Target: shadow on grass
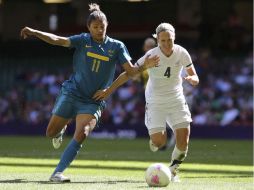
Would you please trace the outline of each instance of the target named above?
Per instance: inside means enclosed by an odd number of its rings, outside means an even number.
[[[182,172],[189,173],[205,173],[224,174],[235,174],[238,176],[254,177],[253,176],[253,172],[251,171],[242,171],[238,170],[238,171],[225,170],[221,170],[203,169],[181,169]],[[112,166],[90,165],[73,165],[69,168],[86,169],[105,170],[125,170],[140,171],[144,171],[147,169],[144,167],[122,167]],[[49,168],[48,167],[52,168],[56,167],[56,164],[39,164],[21,163],[0,163],[1,166],[5,166],[22,167],[40,167],[38,168],[45,167]]]
[[[0,184],[3,183],[13,183],[17,184],[18,183],[22,184],[31,183],[48,184],[80,184],[106,184],[110,185],[111,184],[128,183],[144,183],[144,181],[127,180],[113,180],[97,181],[77,181],[61,183],[56,182],[44,181],[37,181],[22,179],[15,179],[11,180],[0,180]]]
[[[165,151],[160,151],[155,154],[150,152],[148,145],[148,139],[134,139],[130,140],[126,139],[91,139],[84,143],[84,147],[80,152],[77,158],[79,160],[95,160],[127,161],[158,162],[158,160],[167,161],[169,155],[172,151],[174,147],[171,147]],[[253,144],[252,140],[236,140],[214,139],[191,139],[190,150],[188,158],[186,159],[186,163],[194,163],[198,162],[204,164],[238,165],[249,166],[253,166]],[[66,137],[61,148],[55,151],[53,148],[50,140],[44,137],[32,136],[4,136],[0,135],[0,151],[1,149],[0,157],[26,158],[43,159],[59,159],[62,152],[67,145],[71,138]]]
[[[197,178],[203,178],[201,179],[210,178],[214,178],[212,179],[219,178],[217,179],[222,178],[251,178],[254,176],[252,175],[234,175],[230,176],[232,175],[228,176],[230,175],[226,176],[222,176],[220,175],[218,176],[202,176],[194,177],[196,176],[190,177],[183,177],[186,178],[190,179],[194,178],[192,179]]]

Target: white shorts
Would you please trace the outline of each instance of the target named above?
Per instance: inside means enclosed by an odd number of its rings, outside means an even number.
[[[168,104],[160,104],[160,105],[153,103],[147,103],[146,105],[145,120],[145,124],[148,130],[149,134],[150,135],[161,131],[165,131],[166,129],[166,123],[168,124],[173,131],[177,128],[177,126],[175,127],[176,124],[187,122],[188,123],[192,122],[191,115],[189,108],[187,104],[188,103],[171,106]],[[186,125],[187,128],[190,125]]]

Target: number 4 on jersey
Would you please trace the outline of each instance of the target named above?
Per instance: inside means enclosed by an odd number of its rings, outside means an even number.
[[[170,67],[167,67],[166,72],[165,70],[164,77],[165,75],[168,79],[170,76]]]

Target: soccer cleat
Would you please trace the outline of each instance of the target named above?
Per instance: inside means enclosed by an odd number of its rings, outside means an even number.
[[[67,127],[67,125],[60,131],[61,132],[57,134],[57,136],[52,139],[52,143],[54,148],[57,149],[61,146],[63,139],[63,135]]]
[[[49,178],[50,181],[53,182],[57,182],[61,183],[70,182],[70,179],[68,177],[64,176],[62,172],[58,172],[56,173]]]
[[[150,150],[153,152],[156,152],[159,148],[154,145],[151,139],[149,141]]]
[[[178,175],[174,175],[171,173],[172,174],[171,177],[171,182],[176,183],[180,183],[181,182],[179,176]]]
[[[169,167],[169,168],[171,172],[171,182],[176,183],[177,183],[181,182],[179,176],[177,174],[178,169],[179,165],[180,164],[174,164],[174,165]]]

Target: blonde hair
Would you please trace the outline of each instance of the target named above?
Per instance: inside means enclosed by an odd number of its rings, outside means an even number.
[[[95,3],[91,3],[90,5],[89,3],[89,11],[91,12],[96,11],[100,11],[100,6],[99,5]]]
[[[157,38],[157,37],[160,32],[169,31],[173,36],[175,39],[175,29],[171,24],[167,23],[161,23],[161,24],[157,26],[156,30],[156,34],[153,34],[153,37],[156,38]]]

